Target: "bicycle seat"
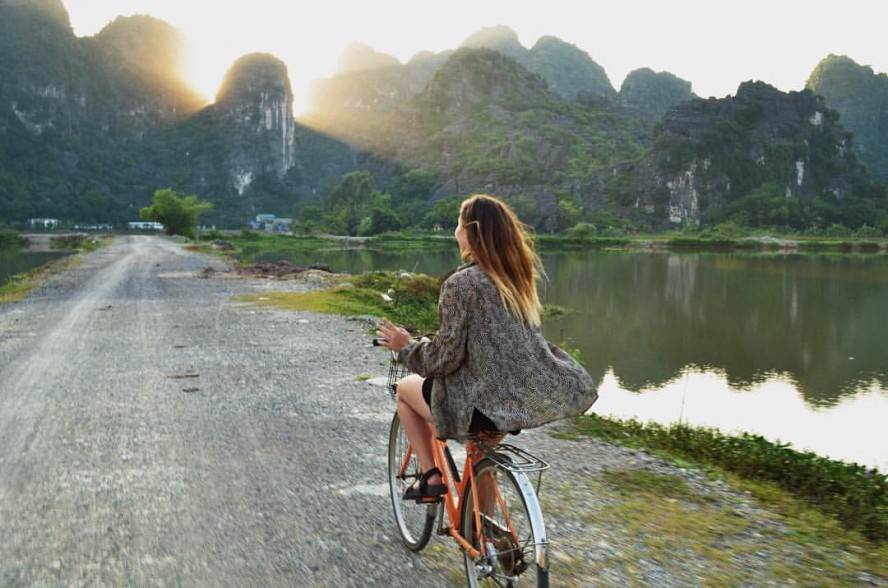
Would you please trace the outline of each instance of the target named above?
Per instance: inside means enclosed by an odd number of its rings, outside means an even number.
[[[501,443],[507,434],[507,432],[496,430],[481,430],[477,431],[470,431],[467,436],[467,439],[481,446],[493,447]]]

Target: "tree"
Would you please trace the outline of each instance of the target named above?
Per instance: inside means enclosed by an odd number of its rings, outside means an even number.
[[[365,171],[356,171],[345,175],[339,183],[333,187],[329,195],[328,203],[331,214],[340,223],[340,227],[347,235],[357,235],[362,220],[369,211],[375,190],[373,176]]]
[[[171,235],[180,235],[196,239],[197,218],[200,214],[212,208],[212,204],[206,201],[200,201],[196,195],[182,196],[170,188],[155,191],[152,205],[140,209],[140,218],[158,222],[164,225],[165,233]]]
[[[388,194],[378,194],[375,198],[370,214],[370,225],[366,234],[378,234],[397,230],[401,228],[401,222],[396,211],[392,208],[392,196]]]

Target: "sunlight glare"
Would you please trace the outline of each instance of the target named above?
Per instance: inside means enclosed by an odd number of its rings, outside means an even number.
[[[738,434],[742,431],[760,435],[773,442],[790,443],[795,450],[809,450],[823,456],[854,462],[884,471],[888,470],[888,429],[885,425],[885,416],[888,412],[888,390],[882,390],[875,382],[869,389],[830,407],[815,407],[808,404],[791,383],[774,376],[748,390],[739,391],[731,388],[723,375],[716,372],[687,369],[678,377],[660,388],[635,392],[624,390],[611,369],[607,371],[600,385],[598,401],[590,412],[621,419],[636,419],[642,422],[658,422],[665,425],[681,422],[696,426],[714,427],[727,434]],[[798,415],[790,422],[787,415]],[[661,415],[674,415],[664,419]]]

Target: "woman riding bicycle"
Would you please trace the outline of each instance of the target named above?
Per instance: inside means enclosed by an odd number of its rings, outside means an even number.
[[[505,203],[488,195],[475,195],[462,202],[455,235],[464,264],[443,283],[438,304],[440,323],[437,335],[432,341],[413,341],[407,331],[384,318],[377,328],[380,344],[398,353],[398,360],[414,373],[397,383],[397,409],[401,424],[420,462],[423,474],[418,483],[407,489],[404,498],[420,500],[437,497],[447,492],[434,461],[431,445],[434,438],[464,440],[468,434],[487,430],[512,431],[535,427],[565,417],[581,414],[597,399],[596,385],[589,374],[568,354],[545,340],[540,329],[540,304],[535,283],[542,266],[523,224]]]

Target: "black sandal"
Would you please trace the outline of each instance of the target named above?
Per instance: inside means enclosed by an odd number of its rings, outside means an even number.
[[[408,500],[425,501],[429,499],[438,499],[443,495],[447,493],[447,487],[443,484],[430,485],[427,480],[434,475],[441,475],[440,471],[436,466],[421,475],[417,484],[415,483],[405,490],[404,500]]]

